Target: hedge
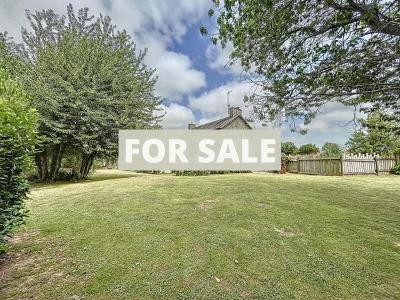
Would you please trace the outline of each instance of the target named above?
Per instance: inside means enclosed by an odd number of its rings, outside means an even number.
[[[5,238],[11,231],[15,227],[23,223],[26,215],[26,211],[24,204],[29,188],[24,172],[28,170],[31,164],[30,156],[33,152],[36,136],[36,130],[37,116],[35,111],[29,107],[27,96],[21,89],[18,83],[4,70],[0,69],[0,252],[5,251]]]

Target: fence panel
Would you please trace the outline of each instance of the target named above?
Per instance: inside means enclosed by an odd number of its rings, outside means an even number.
[[[289,160],[287,166],[287,171],[291,173],[309,174],[316,175],[328,175],[335,176],[342,175],[385,175],[390,174],[392,169],[400,158],[399,156],[383,158],[379,157],[379,155],[371,154],[360,154],[356,155],[350,154],[346,154],[339,158],[335,158],[313,157],[294,159]]]
[[[376,159],[377,163],[377,169],[378,175],[386,175],[390,174],[392,169],[394,168],[396,164],[396,160],[393,158],[378,158]]]
[[[299,169],[299,164],[298,160],[289,160],[287,166],[287,171],[290,173],[298,173]]]
[[[302,174],[321,175],[327,175],[332,176],[337,175],[341,175],[342,171],[342,166],[340,158],[314,158],[312,159],[299,159],[299,165],[298,172]]]
[[[356,154],[358,155],[350,154],[346,154],[342,156],[343,164],[343,175],[376,175],[377,173],[376,155],[370,154]]]

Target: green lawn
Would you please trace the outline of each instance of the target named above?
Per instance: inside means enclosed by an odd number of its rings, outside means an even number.
[[[199,177],[178,177],[170,175],[140,175],[102,171],[91,180],[81,183],[34,187],[28,206],[31,212],[26,226],[22,227],[10,247],[11,257],[9,262],[0,269],[0,299],[182,299],[327,298],[400,298],[400,177],[391,176],[335,177],[259,174],[236,174]]]

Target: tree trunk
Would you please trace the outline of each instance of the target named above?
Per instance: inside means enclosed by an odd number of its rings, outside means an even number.
[[[78,179],[83,179],[87,178],[91,168],[92,168],[94,160],[95,155],[93,154],[88,154],[90,155],[84,154],[82,157],[82,159],[78,175]]]
[[[49,181],[48,163],[48,152],[49,151],[45,150],[40,154],[41,164],[41,175],[42,175],[40,179],[42,181]]]
[[[83,179],[83,177],[84,171],[86,167],[87,161],[88,156],[84,154],[83,153],[80,167],[78,174],[78,179]]]
[[[57,144],[53,149],[52,153],[50,170],[49,175],[49,179],[50,181],[54,181],[57,178],[60,167],[62,156],[63,145],[61,144]]]
[[[82,173],[83,177],[83,178],[87,178],[90,171],[93,165],[94,159],[94,155],[90,155],[87,161],[87,162],[83,175]]]
[[[41,153],[35,153],[35,162],[37,170],[38,175],[38,179],[41,180],[43,175],[42,170],[42,166]]]

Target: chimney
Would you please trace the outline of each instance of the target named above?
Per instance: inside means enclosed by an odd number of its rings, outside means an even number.
[[[196,124],[192,123],[189,123],[188,126],[189,131],[190,130],[194,128],[195,126],[196,128]]]
[[[242,115],[242,111],[241,108],[237,107],[229,107],[229,117],[235,117],[239,115],[241,116]]]

